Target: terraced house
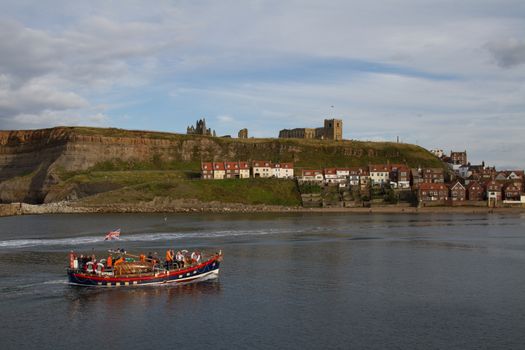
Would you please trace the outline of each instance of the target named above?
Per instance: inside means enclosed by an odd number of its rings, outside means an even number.
[[[254,177],[259,178],[257,177],[264,178],[268,178],[272,177],[273,173],[272,166],[272,162],[268,161],[253,161],[252,164],[252,172]]]
[[[272,177],[283,179],[292,179],[294,176],[294,167],[293,163],[276,163],[272,165]]]
[[[418,197],[421,202],[431,202],[444,201],[448,200],[449,196],[449,187],[442,183],[420,183],[418,191]]]
[[[422,170],[422,174],[423,182],[426,183],[443,183],[445,182],[444,177],[444,170],[441,168],[426,168]]]
[[[388,166],[384,165],[371,165],[369,168],[370,179],[372,187],[373,186],[381,186],[389,182],[389,170]]]
[[[468,200],[473,201],[482,201],[484,198],[484,188],[480,185],[478,181],[472,180],[474,181],[470,181],[467,187],[467,196]]]
[[[211,162],[204,162],[206,163],[201,163],[201,178],[204,179],[213,179],[213,163]]]
[[[235,178],[239,178],[241,179],[250,177],[250,170],[249,166],[247,162],[226,162],[224,163],[225,173],[225,178],[233,179]]]
[[[310,182],[322,184],[324,180],[323,172],[320,170],[302,170],[302,174],[300,178],[299,177],[299,181],[304,182]]]
[[[458,181],[455,182],[455,183],[451,185],[450,190],[450,197],[453,202],[461,202],[466,200],[466,188]]]

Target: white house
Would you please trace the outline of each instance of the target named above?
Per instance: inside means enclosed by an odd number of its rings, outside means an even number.
[[[214,162],[213,165],[213,179],[224,179],[225,177],[226,172],[225,170],[225,166],[223,162]]]
[[[276,163],[272,165],[272,176],[276,177],[277,178],[293,178],[294,176],[294,172],[293,163]]]
[[[348,169],[348,177],[349,185],[352,186],[358,186],[360,182],[360,178],[362,171],[362,169],[358,168],[350,168],[352,169]]]
[[[315,182],[322,183],[324,179],[322,170],[302,170],[302,175],[300,179],[303,182]]]
[[[268,178],[272,177],[273,176],[272,163],[269,161],[255,161],[252,163],[253,173],[253,177]]]
[[[241,162],[243,161],[239,162],[239,178],[243,179],[245,178],[249,178],[250,176],[250,167],[248,163],[249,162]]]
[[[373,165],[369,167],[369,168],[371,184],[374,185],[383,185],[388,182],[389,178],[389,170],[387,166],[383,165]]]
[[[325,183],[329,184],[332,183],[339,183],[337,173],[335,168],[325,168],[323,172],[324,174],[324,179]]]

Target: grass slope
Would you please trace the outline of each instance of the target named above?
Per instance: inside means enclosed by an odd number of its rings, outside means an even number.
[[[114,203],[133,203],[141,201],[150,201],[157,197],[163,197],[171,199],[196,199],[203,202],[209,202],[216,201],[226,203],[261,204],[271,205],[294,206],[300,205],[300,197],[294,181],[290,180],[264,179],[191,180],[185,173],[178,171],[95,171],[82,174],[73,175],[64,182],[54,188],[55,192],[72,185],[90,192],[88,188],[104,188],[117,187],[117,189],[85,197],[81,202],[91,205],[108,205]]]
[[[55,199],[66,198],[68,191],[75,188],[83,202],[91,204],[131,203],[139,201],[148,201],[158,197],[165,197],[175,199],[195,199],[205,202],[215,201],[227,203],[264,204],[295,206],[300,204],[300,196],[294,182],[290,180],[260,179],[238,180],[198,180],[201,161],[269,160],[275,162],[294,162],[296,171],[307,168],[342,167],[365,167],[371,164],[401,163],[413,167],[443,167],[442,163],[424,148],[409,144],[382,142],[370,142],[349,140],[341,141],[293,139],[243,139],[221,138],[146,131],[136,131],[110,128],[68,127],[65,132],[80,135],[125,138],[161,139],[170,141],[168,148],[148,159],[126,160],[113,159],[102,161],[87,171],[69,173],[58,171],[61,181],[50,189],[57,194]],[[186,152],[183,157],[180,152],[183,148]]]

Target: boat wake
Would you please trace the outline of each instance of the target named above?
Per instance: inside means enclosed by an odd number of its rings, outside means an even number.
[[[73,238],[41,239],[24,239],[6,240],[0,241],[0,248],[11,249],[35,247],[48,247],[55,246],[76,247],[84,245],[88,245],[99,244],[103,245],[118,242],[139,242],[173,240],[200,238],[209,238],[246,236],[269,235],[279,233],[283,233],[283,230],[270,230],[247,230],[233,231],[200,232],[178,233],[168,232],[152,233],[130,234],[123,236],[117,241],[105,241],[103,235],[78,237]]]

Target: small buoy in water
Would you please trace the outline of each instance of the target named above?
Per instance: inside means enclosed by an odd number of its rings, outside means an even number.
[[[164,217],[164,221],[166,222],[167,221],[167,217]]]

